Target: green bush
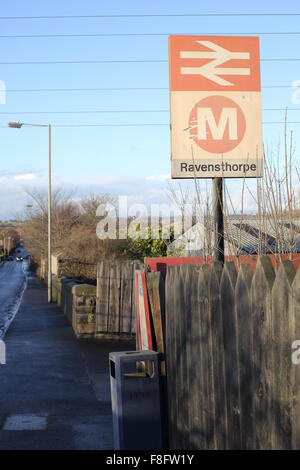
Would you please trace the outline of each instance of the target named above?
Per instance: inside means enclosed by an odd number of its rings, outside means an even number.
[[[168,248],[169,242],[173,241],[174,237],[174,231],[173,227],[170,227],[170,236],[168,240],[162,239],[163,232],[161,226],[159,229],[159,237],[152,238],[151,230],[150,226],[147,230],[147,236],[142,238],[136,238],[136,239],[128,237],[127,239],[125,248],[122,249],[121,254],[131,259],[143,261],[145,257],[165,257],[169,255]]]

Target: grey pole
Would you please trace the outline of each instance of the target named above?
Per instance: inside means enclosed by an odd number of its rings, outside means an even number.
[[[52,224],[51,201],[51,126],[52,125],[48,124],[48,302],[50,303],[52,300]]]
[[[52,224],[51,201],[51,125],[29,123],[13,122],[9,122],[8,125],[11,128],[20,128],[25,125],[25,126],[44,127],[48,127],[48,302],[52,302],[52,240]]]
[[[218,177],[212,179],[212,192],[213,214],[214,242],[214,259],[224,264],[224,219],[223,196],[223,178]]]

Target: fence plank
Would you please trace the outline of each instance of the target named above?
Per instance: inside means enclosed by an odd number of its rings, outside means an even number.
[[[274,336],[276,340],[274,344],[274,365],[276,369],[273,370],[274,378],[274,414],[275,448],[285,450],[291,449],[292,445],[292,408],[293,402],[291,354],[291,345],[293,341],[294,333],[294,316],[291,311],[291,285],[295,276],[295,270],[292,261],[285,260],[281,263],[272,289],[272,300],[273,320]]]
[[[239,377],[237,339],[237,322],[234,302],[235,300],[234,294],[236,279],[236,273],[233,261],[224,265],[220,286],[221,292],[221,303],[223,326],[225,361],[226,404],[227,406],[227,448],[232,449],[241,449],[241,444],[240,410],[239,389]]]
[[[293,387],[292,394],[294,400],[292,416],[292,449],[296,450],[300,450],[300,364],[295,364],[291,363],[292,373],[292,383]],[[292,287],[292,303],[290,309],[290,315],[293,315],[294,321],[294,333],[293,342],[300,339],[300,269],[299,267],[293,282]],[[299,344],[297,349],[292,349],[291,353],[299,351]],[[297,357],[298,361],[300,359],[300,355],[298,352]]]
[[[173,284],[176,290],[174,298],[175,297],[177,308],[175,308],[175,331],[176,353],[176,364],[177,370],[176,375],[177,379],[176,381],[177,385],[176,396],[177,418],[177,425],[176,448],[179,450],[184,449],[185,433],[184,425],[185,419],[185,409],[186,403],[184,403],[185,397],[186,378],[185,377],[185,306],[184,283],[185,271],[183,266],[175,267],[175,280],[177,275],[177,282]]]
[[[131,290],[132,294],[132,310],[131,319],[132,317],[131,330],[134,333],[138,332],[137,331],[137,309],[136,290],[136,286],[135,271],[137,270],[141,270],[142,268],[142,263],[138,261],[134,261],[133,264],[132,286]],[[136,346],[138,350],[138,336],[136,333]]]
[[[174,298],[175,290],[174,286],[175,280],[175,267],[168,267],[167,271],[165,287],[166,287],[166,330],[168,333],[166,337],[166,359],[167,377],[168,409],[169,422],[168,431],[169,449],[175,449],[175,440],[176,434],[175,430],[176,422],[176,397],[175,392],[177,384],[176,385],[175,365],[175,342],[174,307]]]
[[[97,290],[96,313],[96,332],[107,333],[108,331],[109,303],[109,294],[110,290],[109,275],[109,267],[108,262],[102,261],[98,263],[97,280]]]
[[[209,264],[205,264],[200,268],[202,268],[202,272],[207,286],[208,286],[210,282],[211,268]]]
[[[120,307],[121,280],[120,264],[114,261],[111,264],[109,275],[110,277],[110,284],[109,307],[108,332],[115,333],[119,332]]]
[[[186,385],[183,386],[182,403],[182,423],[183,427],[182,432],[182,449],[189,449],[190,427],[189,403],[188,398],[190,395],[190,387],[188,365],[189,357],[190,353],[189,344],[191,316],[190,301],[190,275],[192,267],[189,265],[182,265],[180,269],[183,282],[183,292],[184,300],[181,312],[181,320],[180,324],[181,328],[181,346],[182,354],[181,352],[182,364],[182,383]]]
[[[161,384],[162,396],[163,418],[164,442],[167,443],[168,410],[167,390],[166,371],[165,353],[166,349],[165,342],[165,283],[160,272],[151,272],[146,274],[147,282],[147,289],[151,315],[153,321],[155,336],[156,350],[161,353],[161,360],[160,364],[161,368]]]
[[[189,386],[187,391],[188,405],[188,411],[189,415],[188,419],[190,430],[188,445],[188,448],[196,450],[201,448],[202,442],[203,441],[201,433],[202,426],[201,421],[200,393],[201,383],[200,341],[199,340],[200,333],[199,326],[199,307],[198,284],[198,279],[200,271],[200,268],[196,266],[190,266],[189,269],[188,281],[189,289],[189,304],[190,312],[189,319],[190,323],[187,338],[187,374]]]
[[[164,355],[164,338],[163,334],[164,312],[164,291],[163,280],[160,272],[151,272],[147,274],[147,287],[148,295],[153,323],[154,327],[156,347],[156,350]]]
[[[272,420],[273,404],[272,396],[273,394],[273,375],[272,371],[274,371],[273,350],[274,340],[272,328],[271,291],[275,278],[273,267],[268,257],[261,256],[257,263],[251,286],[251,304],[253,327],[253,381],[254,391],[253,396],[254,442],[254,448],[259,449],[270,449],[274,447],[272,439],[273,433],[273,424]]]
[[[225,378],[225,367],[223,333],[223,328],[221,304],[220,291],[220,282],[223,268],[220,262],[215,262],[212,267],[209,287],[210,293],[210,311],[212,334],[212,352],[213,374],[214,398],[215,420],[216,448],[220,450],[226,449],[226,436],[227,422],[226,401]]]
[[[133,274],[132,263],[124,261],[125,262],[120,262],[121,274],[120,308],[119,315],[120,313],[119,324],[119,332],[126,333],[131,333],[132,317],[132,305],[131,307],[132,299],[132,291],[133,281],[132,283]]]
[[[240,397],[241,425],[241,448],[252,450],[254,445],[253,438],[253,381],[252,352],[252,332],[253,328],[250,310],[250,292],[253,275],[252,269],[250,265],[244,264],[240,268],[235,288],[235,301],[237,320],[237,340],[239,356],[239,375]]]
[[[203,393],[201,399],[203,431],[203,449],[215,449],[214,419],[214,406],[213,383],[213,378],[212,349],[211,326],[210,317],[208,285],[210,281],[210,270],[208,265],[204,265],[201,269],[198,280],[199,311],[200,323],[200,364],[202,384],[202,389]]]
[[[219,284],[220,284],[223,270],[223,264],[219,261],[213,261],[212,264],[212,269],[214,272]]]

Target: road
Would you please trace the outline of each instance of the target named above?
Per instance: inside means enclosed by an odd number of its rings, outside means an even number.
[[[24,260],[23,262],[17,262],[15,256],[13,261],[5,261],[1,267],[0,265],[0,338],[15,314],[17,308],[20,302],[20,298],[23,290],[26,278],[25,272],[28,268],[28,261]],[[20,254],[25,256],[23,249]]]

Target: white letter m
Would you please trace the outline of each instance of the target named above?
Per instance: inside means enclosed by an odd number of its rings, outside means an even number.
[[[227,122],[228,122],[229,132],[229,140],[237,140],[237,108],[223,108],[221,114],[218,125],[217,124],[211,108],[205,108],[199,107],[197,119],[198,123],[198,140],[207,140],[206,122],[210,128],[213,140],[222,140],[223,138]]]

